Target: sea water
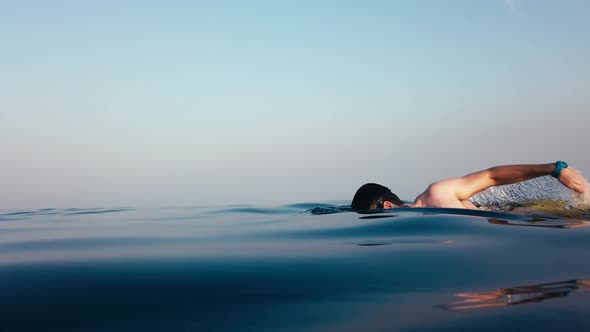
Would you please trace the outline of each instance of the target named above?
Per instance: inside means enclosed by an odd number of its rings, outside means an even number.
[[[501,330],[584,331],[590,328],[590,231],[590,212],[567,205],[562,210],[576,210],[576,214],[566,217],[533,209],[518,214],[499,211],[421,208],[407,208],[366,213],[356,213],[347,208],[349,201],[278,206],[199,206],[166,208],[50,209],[0,212],[0,331],[497,331]]]

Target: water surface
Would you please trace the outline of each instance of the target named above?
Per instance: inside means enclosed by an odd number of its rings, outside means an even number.
[[[188,331],[496,331],[500,330],[581,331],[590,328],[590,266],[586,263],[590,258],[590,214],[583,212],[567,217],[528,210],[520,214],[456,209],[399,209],[368,214],[353,212],[336,204],[309,203],[275,207],[241,206],[185,207],[149,209],[120,208],[98,209],[51,209],[0,212],[0,330],[5,331]]]

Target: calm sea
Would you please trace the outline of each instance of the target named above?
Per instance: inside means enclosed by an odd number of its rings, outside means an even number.
[[[400,209],[362,215],[337,204],[298,204],[276,207],[236,206],[186,207],[143,209],[54,209],[0,212],[0,331],[501,331],[588,331],[590,327],[590,229],[590,213],[578,213],[571,217],[560,217],[533,211],[520,214],[452,209]]]

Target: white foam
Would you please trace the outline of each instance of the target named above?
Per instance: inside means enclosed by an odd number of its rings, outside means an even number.
[[[536,199],[542,199],[563,200],[571,207],[581,209],[590,209],[590,184],[586,183],[588,190],[583,194],[577,193],[562,185],[559,181],[549,176],[545,176],[514,184],[492,187],[470,198],[473,203],[480,206],[494,206],[501,207]]]
[[[585,187],[586,185],[586,191],[583,193],[572,193],[571,196],[571,203],[575,208],[584,209],[590,209],[590,184],[586,178]]]

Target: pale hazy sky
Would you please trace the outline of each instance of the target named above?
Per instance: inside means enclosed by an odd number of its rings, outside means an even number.
[[[489,0],[439,1],[299,1],[0,1],[0,209],[63,207],[151,206],[229,204],[271,204],[350,199],[358,186],[371,180],[388,185],[404,199],[412,199],[432,181],[504,163],[550,162],[561,158],[590,175],[590,156],[587,149],[590,106],[590,1]]]

